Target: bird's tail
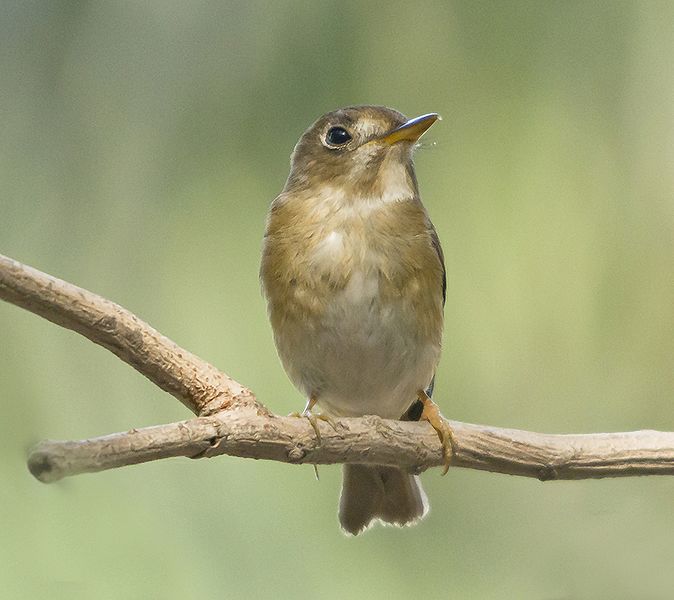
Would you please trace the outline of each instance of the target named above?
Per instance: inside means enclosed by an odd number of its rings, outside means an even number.
[[[351,464],[343,466],[343,484],[339,509],[339,520],[345,532],[356,535],[366,529],[374,520],[378,519],[385,523],[401,526],[412,525],[425,516],[428,511],[428,502],[418,477],[394,467]]]

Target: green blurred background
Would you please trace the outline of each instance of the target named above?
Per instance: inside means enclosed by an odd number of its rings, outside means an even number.
[[[551,432],[595,432],[651,428],[674,431],[674,2],[185,2],[160,0],[143,2],[2,2],[0,18],[2,138],[0,149],[0,252],[113,299],[248,386],[275,412],[288,413],[304,404],[278,363],[257,282],[259,253],[267,205],[284,184],[290,151],[302,131],[320,114],[346,104],[382,102],[411,116],[435,110],[444,116],[416,156],[422,194],[444,245],[449,279],[445,349],[437,380],[437,398],[446,415],[459,420]],[[184,408],[106,351],[27,312],[3,303],[0,307],[0,393],[4,399],[0,441],[0,585],[3,598],[310,598],[649,599],[674,597],[674,478],[655,478],[551,483],[456,469],[442,479],[436,470],[423,475],[433,509],[423,524],[407,530],[377,528],[356,539],[345,538],[336,524],[339,468],[322,468],[318,484],[310,468],[223,457],[208,461],[171,460],[69,479],[46,487],[25,470],[26,450],[41,438],[74,439],[189,417]]]

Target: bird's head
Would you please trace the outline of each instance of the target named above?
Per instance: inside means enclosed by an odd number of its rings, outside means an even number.
[[[416,194],[416,180],[413,168],[412,151],[419,138],[440,116],[434,113],[423,115],[414,119],[408,119],[402,114],[388,107],[363,105],[344,108],[326,114],[317,120],[302,136],[294,149],[286,191],[315,190],[327,185],[341,190],[347,197],[380,196],[386,194]]]

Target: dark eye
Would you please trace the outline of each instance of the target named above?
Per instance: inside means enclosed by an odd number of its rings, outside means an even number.
[[[347,130],[341,127],[333,127],[327,132],[326,139],[327,143],[333,146],[339,146],[345,144],[352,139],[351,135],[349,134]]]

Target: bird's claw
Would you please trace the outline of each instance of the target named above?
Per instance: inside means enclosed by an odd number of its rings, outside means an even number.
[[[336,422],[328,415],[323,413],[315,414],[312,411],[313,406],[316,404],[316,400],[310,399],[305,408],[301,413],[297,412],[293,412],[289,416],[301,418],[306,418],[309,422],[315,433],[319,445],[322,444],[322,439],[319,426],[318,421],[323,421],[327,423],[337,432]]]
[[[437,433],[442,445],[444,462],[443,475],[447,474],[453,454],[453,432],[441,414],[438,407],[426,393],[421,389],[418,393],[419,400],[423,405],[423,410],[419,420],[427,420]]]

